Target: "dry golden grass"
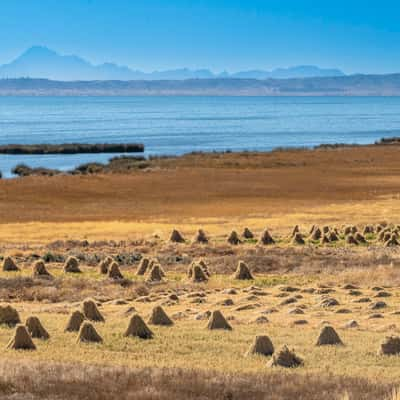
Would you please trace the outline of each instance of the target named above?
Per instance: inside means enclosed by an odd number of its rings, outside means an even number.
[[[4,357],[15,359],[12,367],[0,374],[0,393],[6,396],[32,394],[33,398],[70,398],[211,399],[262,398],[271,393],[275,399],[319,399],[323,396],[334,399],[394,399],[398,397],[400,358],[377,356],[378,345],[387,333],[400,334],[400,316],[392,313],[400,310],[400,250],[377,246],[353,248],[346,245],[290,247],[287,240],[279,240],[278,245],[261,249],[251,242],[235,248],[226,244],[226,236],[233,228],[240,232],[246,225],[258,234],[267,226],[274,237],[287,236],[296,223],[306,232],[312,224],[332,225],[377,223],[384,219],[393,222],[400,213],[398,147],[370,147],[312,152],[305,151],[258,154],[193,155],[173,160],[155,160],[152,171],[118,175],[30,178],[0,182],[0,255],[14,255],[23,271],[16,273],[0,273],[0,299],[16,307],[24,320],[31,315],[38,316],[52,338],[47,342],[36,340],[37,352],[4,350]],[[148,285],[135,275],[135,262],[120,267],[127,280],[124,286],[104,280],[92,261],[95,254],[117,256],[121,253],[158,257],[169,281],[160,285]],[[87,296],[98,298],[107,323],[94,324],[104,340],[103,344],[76,344],[76,335],[63,332],[69,314]],[[155,305],[166,301],[166,290],[177,292],[181,300],[176,304],[164,305],[165,311],[176,319],[173,328],[153,327],[155,339],[147,341],[123,337],[129,318],[123,311],[132,306],[146,319]],[[256,334],[268,334],[276,348],[286,343],[306,359],[303,367],[289,371],[267,369],[265,358],[243,356]],[[56,278],[50,282],[31,279],[32,253],[42,256],[47,252],[84,256],[83,274],[67,278],[61,271],[61,264],[51,263],[47,268]],[[302,293],[296,304],[280,305],[286,297],[279,297],[281,284],[297,285],[301,289],[329,284],[336,290],[329,295],[339,300],[340,306],[324,309],[319,304],[321,294]],[[205,329],[206,322],[194,319],[195,314],[218,308],[231,318],[232,332],[211,332]],[[174,227],[190,239],[198,228],[203,228],[212,239],[208,246],[172,245],[154,238],[154,233],[166,240]],[[204,257],[214,275],[207,284],[188,284],[183,274],[191,260]],[[356,298],[340,287],[348,283],[358,284],[363,296],[388,303],[381,319],[368,319],[372,312],[367,303],[353,303]],[[344,347],[315,347],[315,342],[323,320],[333,325],[345,343]],[[233,272],[239,259],[243,259],[256,275],[254,282],[235,282],[228,276]],[[103,245],[86,247],[65,243],[51,248],[49,242],[71,239],[107,240]],[[268,294],[249,299],[244,289],[252,283]],[[10,328],[0,327],[0,348],[4,348],[12,333]],[[392,297],[376,299],[374,285],[386,286]],[[207,294],[205,303],[195,302],[186,293],[202,290]],[[355,329],[345,329],[344,324],[352,318],[361,326]],[[303,305],[305,314],[289,314],[289,309]],[[238,295],[228,295],[220,291],[233,286],[238,289]],[[255,309],[239,311],[235,308],[256,303]],[[151,296],[150,304],[137,301],[138,296]],[[233,307],[219,304],[228,297],[234,301]],[[259,316],[267,316],[269,323],[254,323]],[[124,298],[127,304],[117,305],[108,301]],[[307,325],[292,325],[298,319],[307,319]],[[277,308],[277,313],[261,314],[271,308]],[[122,244],[110,244],[111,240],[124,240]],[[337,309],[348,309],[351,313],[337,313]]]

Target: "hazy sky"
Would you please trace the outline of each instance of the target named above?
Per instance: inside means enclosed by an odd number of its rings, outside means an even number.
[[[339,67],[348,73],[359,72],[373,72],[380,73],[400,71],[400,2],[387,0],[345,1],[341,0],[114,0],[0,0],[0,63],[8,62],[32,45],[44,45],[63,54],[77,54],[95,63],[112,61],[143,70],[166,69],[186,66],[192,68],[209,68],[215,71],[227,70],[232,71],[257,68],[268,69],[303,64],[312,64],[324,67]]]

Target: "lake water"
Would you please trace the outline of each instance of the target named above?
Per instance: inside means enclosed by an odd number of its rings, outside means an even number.
[[[137,142],[145,144],[146,154],[181,154],[193,151],[248,150],[264,151],[283,146],[312,146],[323,143],[352,143],[367,144],[383,137],[400,135],[400,97],[214,97],[0,97],[0,144],[84,142],[90,143],[117,142]],[[38,166],[68,170],[80,164],[91,161],[105,162],[114,155],[106,154],[84,155],[10,156],[0,155],[0,171],[9,178],[12,167],[21,162],[33,167]]]

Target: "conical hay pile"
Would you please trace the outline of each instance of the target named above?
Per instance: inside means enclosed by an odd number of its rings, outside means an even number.
[[[66,261],[64,267],[64,272],[71,273],[81,273],[81,271],[79,267],[79,262],[77,258],[72,256],[70,256]]]
[[[144,275],[147,271],[150,261],[148,258],[142,258],[137,269],[136,274],[137,275]]]
[[[323,234],[327,234],[330,230],[329,226],[323,226],[322,231]]]
[[[66,332],[77,332],[79,331],[82,324],[85,319],[85,316],[79,310],[75,310],[71,315],[68,321],[67,325],[65,329]]]
[[[0,306],[0,325],[14,326],[20,323],[21,321],[18,313],[12,306],[8,305],[6,306]]]
[[[262,335],[258,336],[258,334],[255,338],[246,355],[250,356],[251,355],[260,355],[269,356],[273,354],[274,352],[274,347],[269,337],[265,335]]]
[[[398,246],[399,244],[399,243],[395,235],[391,235],[390,239],[388,240],[384,243],[385,247],[389,247]]]
[[[203,271],[208,278],[209,276],[210,278],[211,274],[209,270],[207,265],[204,260],[200,259],[202,260],[199,260],[198,264],[200,265],[203,270]]]
[[[232,328],[223,315],[219,310],[215,310],[217,311],[213,311],[210,317],[207,325],[207,329],[212,330],[222,329],[225,330],[232,330]]]
[[[249,228],[246,227],[243,232],[242,236],[246,239],[253,239],[254,237],[254,235]]]
[[[161,306],[156,306],[152,311],[151,315],[149,319],[149,324],[165,326],[169,326],[173,325],[173,322],[169,317]]]
[[[330,241],[328,236],[324,234],[321,239],[321,244],[326,244],[330,243]]]
[[[259,244],[266,245],[271,245],[275,243],[275,242],[267,229],[265,230],[264,230],[260,237]]]
[[[358,243],[354,236],[351,234],[346,237],[346,243],[349,244],[354,245],[358,245]]]
[[[380,355],[396,355],[400,354],[400,337],[396,336],[387,336],[382,342],[378,351],[379,356]]]
[[[357,232],[355,235],[355,238],[357,242],[362,243],[367,243],[366,239],[365,238],[361,233]]]
[[[233,276],[234,279],[241,280],[251,280],[254,278],[253,277],[248,267],[243,261],[239,261],[238,266]]]
[[[200,282],[204,282],[208,281],[208,278],[204,272],[202,268],[199,264],[194,264],[192,268],[192,272],[191,281],[196,283]]]
[[[104,318],[98,309],[96,304],[93,300],[89,299],[83,301],[82,308],[83,315],[84,315],[86,319],[91,320],[89,321],[104,322]]]
[[[154,335],[153,334],[153,333],[148,327],[141,317],[137,314],[136,314],[131,317],[131,318],[127,329],[124,335],[124,336],[128,337],[130,336],[134,337],[138,337],[142,339],[152,339]]]
[[[320,240],[322,236],[322,233],[320,229],[318,228],[320,227],[314,227],[314,229],[311,235],[310,234],[310,239],[314,241]]]
[[[302,235],[300,233],[296,233],[293,238],[292,240],[292,244],[297,245],[304,245],[305,243],[305,242]]]
[[[339,238],[336,232],[335,231],[331,231],[330,233],[329,231],[328,238],[330,242],[334,242],[339,240]]]
[[[107,274],[110,266],[113,262],[114,261],[112,257],[108,256],[106,258],[99,263],[99,272],[102,274]]]
[[[30,316],[26,321],[25,325],[32,338],[44,339],[45,340],[49,339],[50,336],[46,329],[43,326],[38,318],[34,316]]]
[[[328,325],[326,325],[322,327],[322,328],[316,343],[317,346],[330,345],[342,345],[343,343],[340,338],[339,336],[333,327]]]
[[[33,266],[33,277],[50,277],[52,276],[47,270],[43,261],[41,260],[39,260],[35,262]]]
[[[229,236],[227,240],[229,244],[233,245],[237,245],[241,243],[241,240],[240,240],[238,235],[236,231],[232,231]]]
[[[161,282],[163,279],[163,272],[162,274],[160,265],[156,264],[150,269],[150,270],[148,275],[146,279],[147,282]]]
[[[184,243],[185,241],[183,237],[178,230],[174,229],[171,234],[170,239],[171,242],[176,243]]]
[[[374,232],[374,227],[371,225],[366,225],[364,228],[363,233],[364,235],[369,234],[373,234]]]
[[[26,327],[25,326],[20,324],[21,325],[17,325],[13,338],[11,339],[7,345],[8,350],[9,349],[22,350],[36,350],[36,347],[32,340],[32,339]]]
[[[200,228],[194,237],[193,242],[196,243],[203,244],[207,244],[209,241],[208,237],[202,229],[201,230]]]
[[[267,364],[268,367],[275,367],[277,366],[287,368],[294,368],[299,366],[303,364],[303,360],[296,355],[294,351],[290,349],[285,345],[275,353],[272,358]]]
[[[86,321],[87,322],[83,322],[79,331],[77,339],[77,342],[88,342],[101,343],[103,340],[94,327],[91,323]]]
[[[6,257],[3,262],[3,271],[8,271],[6,272],[15,271],[19,271],[19,269],[15,262],[14,261],[11,257]]]
[[[116,262],[112,262],[110,266],[109,265],[108,276],[109,278],[114,280],[123,279],[123,277],[122,273],[121,273],[118,265]]]
[[[293,229],[291,234],[290,237],[292,238],[298,233],[300,233],[300,230],[298,225],[296,225]]]

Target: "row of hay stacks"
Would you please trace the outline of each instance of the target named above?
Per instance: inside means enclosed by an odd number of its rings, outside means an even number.
[[[378,234],[378,241],[383,242],[386,247],[395,246],[400,244],[399,236],[400,232],[400,226],[388,225],[367,225],[360,231],[357,226],[353,225],[346,226],[341,229],[334,227],[326,226],[320,227],[314,224],[308,233],[302,233],[297,224],[289,236],[290,243],[294,245],[304,245],[308,239],[311,242],[318,242],[325,244],[337,242],[341,240],[341,236],[344,236],[346,243],[351,245],[366,244],[367,242],[366,236]],[[251,230],[246,227],[241,234],[234,230],[227,236],[227,243],[231,245],[238,245],[243,243],[244,241],[256,238]],[[266,228],[261,234],[257,242],[260,245],[273,245],[276,241]],[[209,238],[201,228],[195,235],[192,243],[205,244],[209,243]],[[174,229],[170,237],[170,241],[174,243],[187,243],[183,236],[178,230]]]
[[[50,336],[37,317],[29,317],[25,324],[21,324],[17,311],[9,306],[0,306],[0,323],[16,327],[13,335],[7,345],[7,349],[24,350],[37,350],[33,339],[49,340]],[[74,311],[71,315],[65,329],[66,332],[77,332],[77,343],[102,343],[103,339],[97,331],[92,322],[106,322],[93,300],[85,300],[82,305],[82,311]],[[303,358],[298,356],[286,344],[276,352],[270,337],[264,335],[257,335],[244,356],[272,356],[267,365],[271,367],[278,366],[288,368],[298,367],[304,364]],[[145,340],[154,339],[154,333],[139,314],[134,314],[130,319],[127,327],[123,334],[124,337],[135,337]],[[315,342],[315,346],[344,346],[343,341],[333,327],[325,324],[321,329]],[[388,336],[381,342],[377,354],[382,355],[400,355],[400,336]],[[229,331],[233,329],[219,309],[211,313],[206,326],[207,330],[222,330]],[[156,306],[151,313],[148,323],[167,327],[174,324],[161,306]]]
[[[165,272],[157,260],[143,257],[138,266],[136,272],[136,276],[145,276],[146,283],[159,283],[164,281],[166,276]],[[189,281],[196,283],[207,282],[211,276],[210,270],[204,260],[200,259],[191,263],[187,271],[187,277]],[[99,270],[100,274],[107,275],[110,279],[117,280],[124,279],[117,263],[109,256],[99,263]],[[247,264],[243,261],[239,261],[236,270],[231,278],[238,280],[253,280],[254,278]],[[37,260],[33,266],[33,277],[38,278],[51,278],[52,276],[47,270],[45,264],[42,260]],[[71,271],[68,267],[72,265],[74,273],[78,270],[81,272],[78,259],[74,257],[69,257],[64,266],[64,271]],[[12,258],[7,257],[7,265],[16,265]]]

